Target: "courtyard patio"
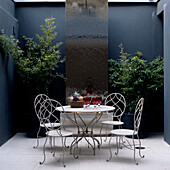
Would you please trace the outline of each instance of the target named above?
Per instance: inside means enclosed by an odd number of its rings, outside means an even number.
[[[170,37],[170,0],[40,0],[0,0],[0,103],[0,170],[49,170],[58,169],[79,170],[131,170],[135,169],[150,170],[170,170],[170,83],[169,75],[170,51],[169,45]],[[45,139],[45,133],[50,139],[57,137],[50,142]],[[139,140],[135,139],[135,145],[132,138],[138,136],[139,129]],[[110,157],[110,145],[112,149],[112,158],[108,161]],[[44,147],[46,152],[46,159],[43,163],[44,153]],[[37,130],[39,134],[39,147],[37,140]],[[127,140],[132,144],[130,150],[126,146],[130,146]],[[115,155],[116,149],[119,149],[119,154]],[[63,158],[65,148],[65,166]],[[120,140],[127,136],[132,135],[124,140]],[[66,145],[62,140],[66,137]],[[141,155],[137,153],[140,147]],[[54,157],[52,148],[56,151]],[[112,134],[114,139],[109,140]],[[107,142],[103,140],[108,136]],[[112,95],[117,97],[107,97]],[[51,115],[55,116],[50,119]]]
[[[94,157],[93,154],[92,149],[87,147],[87,142],[82,141],[77,150],[79,157],[78,159],[74,159],[72,155],[69,154],[69,149],[66,150],[65,161],[66,159],[66,167],[64,168],[62,164],[62,151],[61,144],[59,140],[57,140],[56,149],[57,149],[55,159],[50,152],[50,148],[47,148],[47,158],[45,163],[42,166],[38,163],[43,160],[42,148],[45,138],[40,138],[40,146],[36,149],[32,149],[36,142],[36,139],[27,138],[25,133],[18,133],[4,144],[0,148],[0,169],[5,170],[35,170],[39,169],[46,170],[60,169],[77,170],[92,170],[96,169],[101,170],[107,169],[108,170],[114,169],[119,170],[133,170],[137,169],[146,170],[170,170],[170,146],[164,142],[163,135],[162,133],[158,133],[150,134],[148,138],[141,140],[143,149],[142,152],[145,156],[144,158],[140,158],[137,153],[137,160],[140,165],[135,165],[133,161],[133,152],[126,148],[121,149],[118,156],[114,154],[116,147],[115,142],[112,143],[113,147],[112,154],[113,152],[113,157],[109,163],[105,160],[109,158],[109,154],[108,141],[104,142],[100,150],[96,148],[96,154]],[[70,144],[71,138],[67,138],[67,144]]]

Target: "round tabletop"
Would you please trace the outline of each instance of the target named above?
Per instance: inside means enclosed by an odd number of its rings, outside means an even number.
[[[93,105],[88,106],[90,107],[85,107],[85,106],[82,108],[71,108],[71,106],[69,105],[65,106],[63,106],[65,112],[72,112],[81,113],[85,113],[89,112],[87,113],[96,112],[104,112],[111,111],[115,109],[115,107],[103,105],[97,106],[96,107]],[[60,107],[56,108],[60,111],[64,110]]]

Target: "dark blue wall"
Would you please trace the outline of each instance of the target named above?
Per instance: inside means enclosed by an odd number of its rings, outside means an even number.
[[[170,56],[169,58],[170,52],[169,44],[170,40],[170,22],[169,18],[170,14],[170,2],[167,2],[166,6],[164,6],[164,10],[163,14],[164,18],[164,60],[165,58],[164,63],[165,70],[164,74],[165,78],[164,79],[164,111],[165,109],[164,116],[164,138],[167,143],[170,144],[170,89],[169,91],[170,83],[170,75],[169,77],[170,69]]]
[[[0,145],[1,145],[9,139],[14,133],[14,124],[13,119],[15,115],[14,114],[13,104],[14,84],[14,65],[12,62],[11,58],[5,55],[1,50],[0,52]],[[15,29],[15,37],[17,37],[18,23],[14,16],[15,10],[14,3],[10,0],[0,0],[0,30],[4,29],[5,33],[8,34],[13,34],[13,29]]]
[[[15,4],[11,1],[13,0],[0,0],[0,4],[1,8],[4,8],[2,9],[7,10],[5,11],[15,17]]]
[[[143,54],[145,59],[149,61],[154,60],[152,59],[156,57],[159,55],[163,56],[163,49],[162,26],[162,20],[159,19],[156,14],[157,6],[155,3],[109,3],[109,58],[118,58],[120,50],[118,46],[121,42],[122,43],[124,47],[126,52],[133,55],[136,51],[141,51]]]

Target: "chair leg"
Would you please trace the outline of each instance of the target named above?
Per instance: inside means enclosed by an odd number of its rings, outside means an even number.
[[[106,137],[104,141],[106,142],[107,140],[107,136],[108,134],[107,133],[108,125],[106,125]]]
[[[139,141],[139,156],[142,158],[144,158],[144,155],[141,155],[141,142],[138,134],[137,133],[137,137]]]
[[[115,153],[115,155],[118,155],[119,151],[120,143],[120,137],[118,136],[116,136],[116,141],[117,149]]]
[[[73,155],[75,159],[78,159],[79,157],[80,156],[76,155],[76,148],[75,150],[76,146],[75,147],[76,144],[75,142],[75,145],[71,148],[73,148]],[[76,141],[77,143],[77,138]],[[78,146],[78,143],[77,144]]]
[[[53,147],[51,142],[51,147],[53,148],[51,148],[53,151],[53,155],[55,158],[55,150],[56,152],[55,147],[55,137],[53,137]]]
[[[51,147],[51,154],[53,152],[52,139],[52,137],[49,137],[49,144]]]
[[[110,154],[110,158],[105,161],[109,162],[112,158],[112,156],[111,145],[110,147],[111,140],[113,136],[113,134],[110,138],[109,143],[109,148]]]
[[[41,127],[40,125],[39,128],[39,129],[37,133],[37,145],[32,147],[35,148],[33,149],[38,148],[39,144],[39,140],[38,137],[39,139],[39,134]]]
[[[127,140],[129,139],[126,139],[127,142],[129,147],[131,147],[128,149],[133,149],[132,143],[131,145],[130,142]],[[128,148],[128,147],[127,146],[127,148]]]
[[[101,146],[102,144],[102,139],[101,132],[102,134],[103,123],[100,129],[100,136]]]
[[[96,148],[95,144],[95,140],[93,135],[93,131],[91,134],[93,142],[94,150],[93,148],[94,152],[94,157],[95,155],[95,148]],[[100,144],[99,143],[99,145],[100,145]]]
[[[66,167],[65,163],[64,162],[64,156],[65,150],[64,141],[63,137],[61,137],[62,141],[63,153],[63,166]],[[65,138],[66,138],[66,137],[65,136]]]
[[[66,138],[65,136],[64,143],[64,147],[69,148],[69,146],[66,146]]]
[[[75,145],[78,138],[78,135],[77,137],[73,136],[74,140],[72,142],[70,146],[70,154],[72,154],[72,150],[74,145]]]
[[[133,140],[132,138],[133,144],[134,149],[133,147],[134,151],[134,161],[137,166],[138,164],[136,161],[136,157],[135,159],[136,153],[136,149],[134,139],[134,135],[132,136]]]
[[[44,158],[42,162],[38,162],[40,163],[40,165],[44,163],[46,158],[45,151],[45,146],[47,142],[48,137],[47,136],[44,144],[43,149]]]

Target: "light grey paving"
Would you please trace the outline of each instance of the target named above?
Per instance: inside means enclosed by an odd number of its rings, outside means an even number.
[[[139,165],[135,165],[133,161],[133,152],[130,150],[124,147],[121,149],[118,156],[114,154],[116,146],[115,143],[115,139],[112,140],[112,148],[113,157],[110,162],[105,162],[109,157],[108,141],[103,143],[101,149],[96,149],[96,154],[94,157],[92,149],[88,147],[86,142],[82,141],[76,151],[79,155],[79,159],[74,159],[73,156],[69,154],[69,149],[66,149],[65,161],[66,163],[66,168],[63,167],[62,162],[62,151],[61,144],[60,140],[56,140],[56,158],[53,157],[50,151],[50,146],[48,145],[46,153],[47,153],[47,157],[46,161],[43,165],[39,165],[39,162],[43,160],[43,156],[42,151],[43,145],[45,138],[40,138],[40,145],[38,149],[33,149],[33,147],[36,143],[36,139],[27,138],[25,134],[19,133],[12,138],[0,147],[0,170],[51,170],[55,169],[76,170],[113,170],[111,169],[120,170],[132,170],[136,169],[147,170],[170,170],[170,146],[164,142],[162,134],[152,134],[147,138],[142,140],[142,146],[146,148],[142,152],[145,156],[145,158],[140,158],[137,153],[137,160],[139,163]],[[71,137],[67,139],[67,146],[71,143],[72,139]],[[127,139],[130,141],[132,139]]]

